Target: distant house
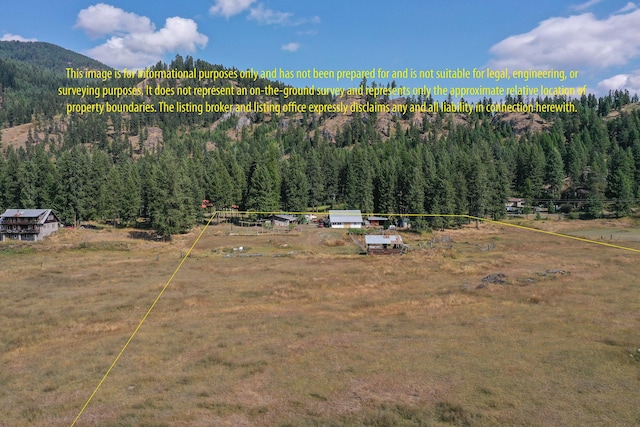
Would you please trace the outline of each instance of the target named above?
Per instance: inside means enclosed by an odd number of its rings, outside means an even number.
[[[297,217],[293,215],[277,214],[278,215],[273,215],[271,219],[273,223],[274,226],[277,226],[288,227],[290,224],[299,222]]]
[[[366,218],[369,226],[374,227],[380,227],[384,225],[384,224],[388,219],[387,217],[383,217],[371,216]]]
[[[525,199],[521,198],[509,198],[506,204],[505,205],[507,212],[517,212],[522,210],[525,206]]]
[[[7,209],[0,217],[0,241],[4,241],[8,239],[24,241],[38,241],[44,239],[44,237],[57,231],[59,227],[59,220],[55,214],[51,209]]]
[[[332,228],[361,228],[363,225],[363,220],[362,215],[360,210],[329,210],[329,221]]]
[[[366,235],[365,238],[367,253],[372,254],[385,254],[402,253],[407,246],[403,243],[402,236],[395,234],[393,235]]]

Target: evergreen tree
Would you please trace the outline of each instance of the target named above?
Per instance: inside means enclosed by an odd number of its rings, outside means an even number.
[[[321,205],[325,200],[325,185],[327,182],[324,178],[322,164],[318,148],[307,152],[306,155],[306,167],[307,165],[306,173],[308,185],[308,205],[315,208]]]
[[[123,205],[121,213],[123,219],[128,222],[131,221],[135,221],[138,217],[140,212],[141,206],[140,181],[137,169],[133,163],[129,162],[121,166],[122,170],[121,175],[123,183],[123,189],[124,191],[122,201]]]
[[[306,173],[306,166],[301,156],[294,152],[291,155],[286,165],[283,180],[283,200],[285,211],[302,212],[307,210],[309,190],[309,184]]]
[[[6,156],[7,158],[4,170],[2,186],[5,206],[16,209],[20,207],[20,185],[19,181],[20,169],[20,163],[17,152],[13,148],[12,146],[8,146]]]
[[[38,193],[37,171],[33,162],[29,160],[25,160],[20,164],[18,176],[19,198],[18,207],[26,209],[33,209],[37,208],[37,191]]]
[[[105,217],[112,219],[114,224],[117,224],[119,219],[123,218],[124,197],[125,191],[119,168],[113,166],[110,170],[106,179],[103,183],[100,193],[100,197],[104,204],[104,213]]]
[[[187,232],[195,223],[195,204],[189,194],[189,180],[185,173],[183,164],[172,150],[166,149],[161,155],[153,173],[156,181],[155,193],[151,195],[149,206],[151,225],[160,235],[167,236]]]
[[[79,146],[75,146],[69,151],[63,152],[58,161],[57,167],[59,174],[58,192],[54,201],[57,210],[60,214],[60,219],[67,224],[75,224],[80,221],[88,219],[85,215],[88,202],[87,199],[87,181],[89,160],[85,152]],[[95,203],[95,200],[90,200],[89,203]]]
[[[630,213],[633,196],[633,159],[629,151],[619,149],[614,154],[611,160],[610,173],[608,180],[607,192],[609,197],[615,200],[613,206],[614,210],[618,216],[624,216]]]
[[[271,174],[266,166],[261,162],[255,163],[250,173],[249,182],[245,204],[245,209],[249,211],[262,212],[271,212],[279,210],[278,199],[278,188],[275,184]]]
[[[375,179],[375,189],[374,208],[376,212],[385,213],[395,213],[397,204],[396,191],[398,181],[396,163],[392,157],[390,157],[382,161],[380,167],[380,172]]]
[[[592,160],[588,176],[587,183],[589,189],[589,193],[585,207],[585,213],[588,218],[602,218],[604,207],[603,201],[605,197],[605,192],[607,184],[606,178],[607,172],[606,162],[601,154],[596,154]]]
[[[359,209],[365,212],[373,212],[373,176],[371,164],[367,149],[356,145],[350,156],[346,171],[346,203],[348,209]]]
[[[55,166],[45,152],[45,143],[41,143],[36,148],[33,160],[36,174],[36,190],[35,205],[39,208],[48,208],[52,207],[55,196],[58,192],[57,185],[57,172]]]
[[[553,199],[559,199],[564,177],[564,167],[562,158],[556,147],[552,147],[549,151],[546,157],[544,184],[547,189],[547,195]]]
[[[488,185],[489,183],[485,165],[484,164],[476,152],[469,160],[467,164],[466,173],[468,209],[469,215],[476,216],[485,216],[488,200]]]

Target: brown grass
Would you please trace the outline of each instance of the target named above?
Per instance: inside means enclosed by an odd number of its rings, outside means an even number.
[[[246,425],[632,425],[640,422],[640,351],[637,276],[638,254],[493,225],[450,231],[450,246],[420,249],[401,256],[362,257],[351,242],[341,246],[324,246],[328,238],[347,242],[342,231],[306,228],[296,235],[229,236],[229,225],[209,228],[80,419],[79,425],[169,425],[173,426]],[[63,230],[51,240],[32,245],[0,244],[3,273],[0,282],[0,426],[69,426],[193,241],[195,232],[166,244],[128,239],[126,231]],[[242,257],[217,249],[241,246],[260,257]],[[487,275],[504,273],[504,284],[482,282]],[[406,235],[412,247],[431,236]]]

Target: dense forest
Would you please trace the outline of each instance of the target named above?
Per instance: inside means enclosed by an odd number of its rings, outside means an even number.
[[[560,98],[541,100],[547,102],[574,102],[578,113],[519,114],[395,114],[365,113],[343,116],[335,114],[241,114],[145,113],[64,116],[62,100],[54,95],[57,86],[75,84],[59,75],[50,75],[43,67],[0,56],[0,128],[33,123],[26,142],[17,146],[0,142],[0,209],[52,207],[65,223],[90,220],[118,219],[121,223],[143,223],[164,235],[187,231],[202,218],[201,200],[208,199],[218,208],[236,205],[251,211],[304,211],[328,206],[360,209],[365,212],[466,214],[499,218],[506,214],[505,203],[509,197],[523,197],[529,206],[545,205],[552,213],[558,208],[576,217],[595,218],[605,215],[629,216],[640,200],[640,110],[637,96],[618,90],[600,98],[590,95],[574,100]],[[158,63],[152,69],[225,69],[199,60],[177,56],[170,64]],[[247,80],[206,82],[211,85],[263,86],[277,82]],[[417,226],[456,226],[457,220],[437,217],[418,222]],[[420,103],[434,101],[408,98],[364,101]],[[327,97],[297,97],[296,102],[331,102]],[[244,103],[252,97],[222,99],[225,103]],[[108,82],[119,86],[140,84],[132,80]],[[156,85],[173,85],[173,81],[154,81]],[[538,128],[525,124],[536,121],[545,125]],[[189,103],[190,98],[177,96],[173,99]]]

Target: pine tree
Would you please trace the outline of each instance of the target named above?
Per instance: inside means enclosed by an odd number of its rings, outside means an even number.
[[[630,151],[618,149],[614,154],[611,160],[610,173],[608,180],[607,193],[610,198],[615,199],[613,206],[614,210],[618,216],[624,216],[630,214],[633,196],[633,167],[634,169],[633,159]]]
[[[296,212],[302,212],[307,210],[309,190],[309,184],[306,173],[306,165],[301,156],[294,152],[291,155],[285,167],[282,186],[283,190],[282,198],[285,210]]]
[[[466,174],[468,209],[469,215],[476,216],[485,216],[488,200],[488,185],[489,183],[485,165],[484,164],[477,153],[474,153],[467,163]]]
[[[547,154],[546,159],[544,183],[547,188],[547,193],[551,199],[559,199],[564,177],[564,167],[561,156],[556,147],[552,147]]]
[[[349,161],[347,164],[346,175],[346,203],[348,209],[359,209],[365,212],[373,212],[373,174],[369,156],[366,148],[356,146],[351,153]]]
[[[388,157],[381,162],[379,173],[375,179],[375,189],[374,208],[376,212],[385,213],[395,213],[397,204],[396,191],[398,183],[398,178],[396,164],[392,157]]]
[[[325,200],[325,186],[327,182],[324,178],[322,165],[318,148],[313,150],[309,150],[306,154],[306,173],[308,185],[308,205],[315,208],[321,205]]]
[[[245,209],[249,211],[262,212],[272,212],[279,209],[277,198],[278,189],[274,184],[272,177],[267,168],[263,163],[255,163],[250,173],[249,182],[245,204]]]
[[[87,200],[87,177],[89,173],[89,160],[86,153],[79,146],[75,146],[72,150],[63,152],[58,161],[57,167],[59,179],[58,192],[54,202],[63,222],[70,224],[75,224],[80,221],[88,219],[86,215],[88,204],[95,204],[95,200]]]
[[[189,194],[189,180],[182,163],[171,149],[166,149],[161,155],[157,164],[152,165],[155,169],[151,175],[155,180],[154,188],[155,193],[150,195],[149,206],[151,225],[160,235],[167,236],[187,232],[195,223],[195,205]]]
[[[134,164],[129,162],[121,166],[122,170],[121,175],[123,183],[123,187],[124,191],[123,196],[122,218],[128,222],[137,219],[140,211],[141,204],[140,185],[140,181],[137,170]]]
[[[20,208],[20,186],[19,182],[20,168],[20,161],[16,152],[11,145],[7,148],[6,161],[3,177],[3,181],[0,189],[3,189],[4,202],[6,207],[15,209]]]
[[[18,175],[18,186],[20,190],[19,195],[19,204],[20,208],[29,209],[37,208],[37,191],[38,193],[37,171],[34,164],[31,160],[26,160],[21,162]]]
[[[112,219],[114,224],[117,224],[119,219],[123,218],[124,195],[125,191],[119,168],[114,166],[110,170],[107,178],[104,182],[100,192],[101,199],[104,200],[104,215],[108,218]]]

